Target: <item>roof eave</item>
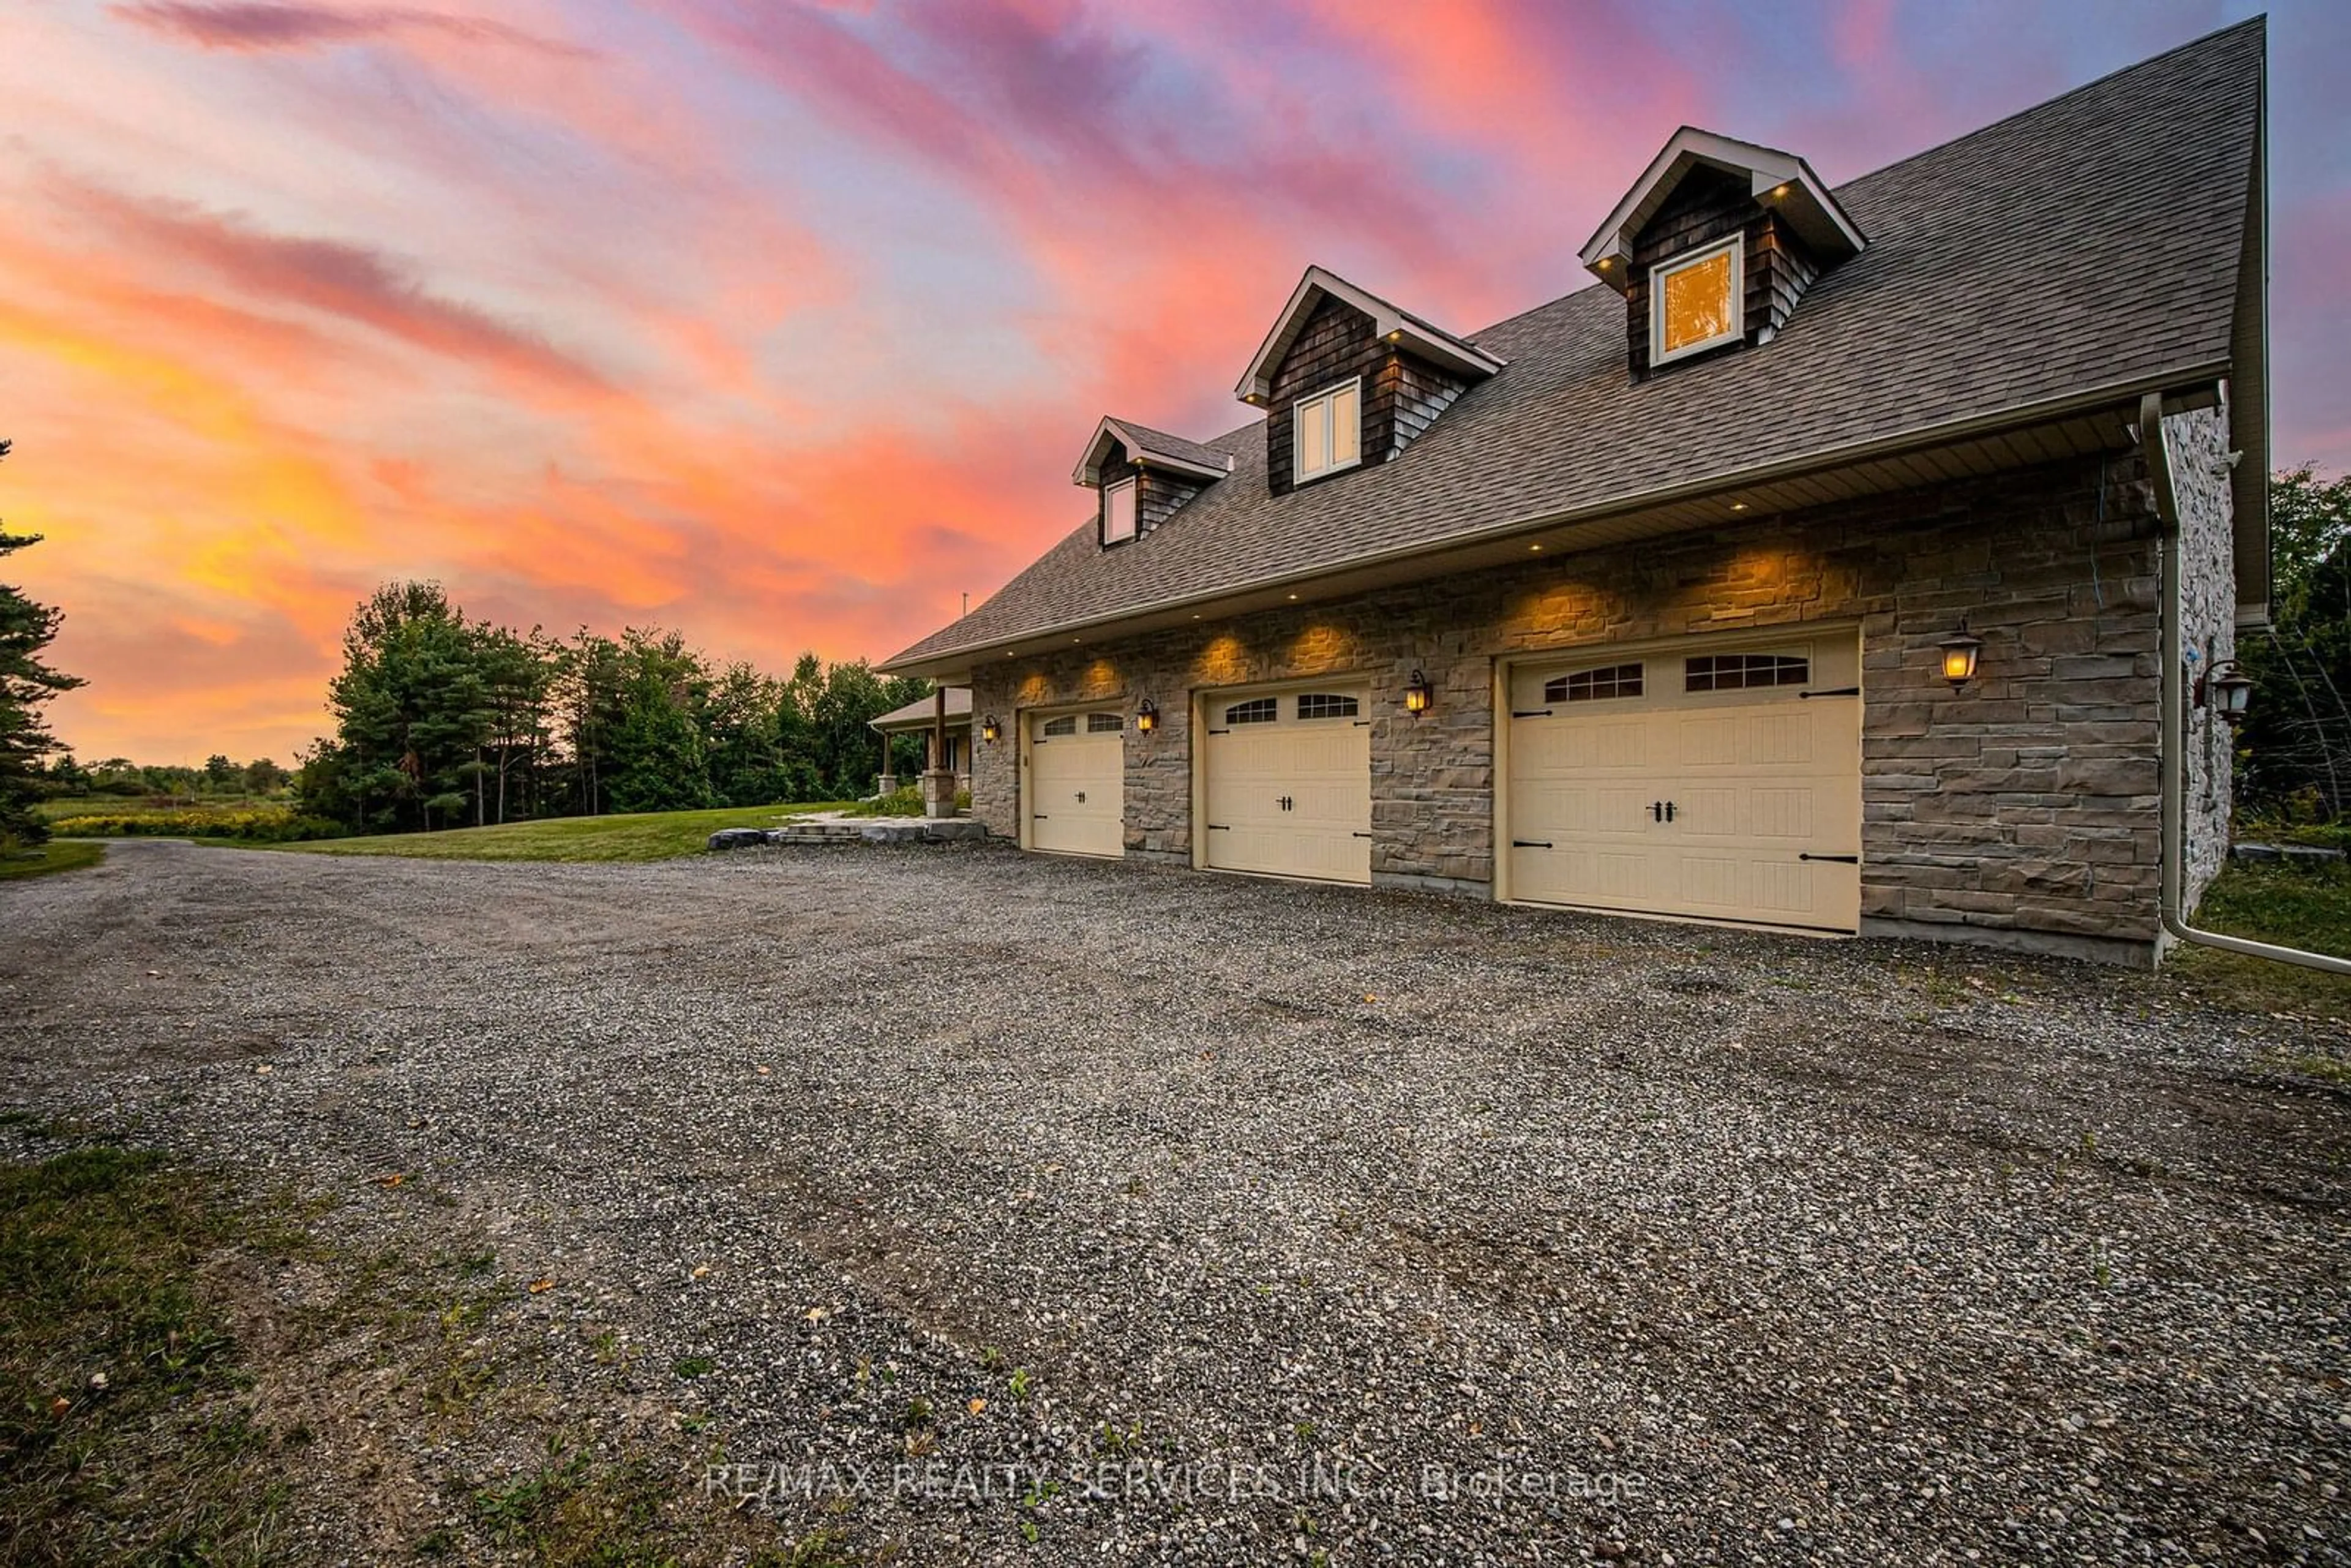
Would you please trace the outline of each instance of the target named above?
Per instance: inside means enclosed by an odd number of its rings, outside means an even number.
[[[1249,592],[1283,589],[1402,559],[1460,549],[1510,538],[1750,486],[1804,473],[1835,468],[2113,406],[2130,407],[2148,391],[2166,394],[2214,387],[2231,371],[2228,359],[2180,367],[2040,402],[1925,426],[1887,436],[1718,474],[1564,511],[1518,517],[1489,528],[1201,593],[1186,594],[927,653],[910,648],[875,666],[878,673],[939,675],[944,672],[969,672],[974,661]]]

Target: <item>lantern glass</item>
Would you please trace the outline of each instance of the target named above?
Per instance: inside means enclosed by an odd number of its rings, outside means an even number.
[[[1427,711],[1432,704],[1433,693],[1424,673],[1416,669],[1413,673],[1405,694],[1405,706],[1408,712],[1417,715]]]
[[[995,744],[1000,737],[1000,727],[998,720],[992,714],[982,722],[982,738],[988,744]]]
[[[2222,665],[2215,672],[2211,684],[2215,700],[2213,705],[2222,718],[2232,725],[2241,721],[2247,713],[2253,684],[2232,661]]]
[[[1137,730],[1147,735],[1156,729],[1158,719],[1158,711],[1152,701],[1146,697],[1138,706],[1135,721]]]
[[[1940,673],[1955,690],[1964,687],[1976,674],[1982,641],[1969,631],[1967,620],[1963,617],[1957,631],[1938,644],[1940,654]]]

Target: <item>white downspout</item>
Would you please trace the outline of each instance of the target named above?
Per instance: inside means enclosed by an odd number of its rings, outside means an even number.
[[[2162,427],[2161,395],[2150,393],[2142,398],[2138,423],[2141,448],[2148,466],[2161,527],[2158,546],[2161,599],[2161,868],[2160,916],[2164,930],[2182,941],[2338,974],[2351,975],[2351,960],[2203,930],[2189,925],[2185,914],[2187,810],[2186,696],[2182,643],[2182,596],[2178,506]]]

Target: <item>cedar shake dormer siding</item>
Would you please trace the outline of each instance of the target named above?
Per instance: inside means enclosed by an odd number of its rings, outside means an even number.
[[[1295,489],[1295,403],[1360,375],[1362,382],[1361,467],[1374,466],[1398,455],[1461,394],[1468,383],[1460,377],[1378,338],[1373,318],[1340,298],[1327,297],[1310,313],[1272,376],[1266,423],[1269,487],[1274,496]]]
[[[1822,270],[1816,258],[1783,219],[1755,200],[1745,179],[1703,166],[1689,172],[1633,242],[1626,298],[1627,342],[1632,376],[1637,382],[1651,374],[1651,267],[1734,235],[1743,234],[1742,340],[1658,368],[1662,371],[1767,342],[1784,326],[1802,294]]]
[[[1154,468],[1146,464],[1138,471],[1133,455],[1123,443],[1115,443],[1101,463],[1101,482],[1097,488],[1097,540],[1106,538],[1106,495],[1111,486],[1131,476],[1137,479],[1136,538],[1145,537],[1204,488],[1202,482],[1167,470]]]

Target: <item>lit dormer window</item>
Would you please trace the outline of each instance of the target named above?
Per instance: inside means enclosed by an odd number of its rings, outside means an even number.
[[[1736,236],[1725,242],[1660,263],[1651,269],[1651,326],[1650,363],[1654,366],[1739,340],[1742,337],[1743,237]]]
[[[1102,490],[1102,542],[1106,545],[1134,540],[1137,533],[1137,481],[1132,477],[1106,485]]]
[[[1295,477],[1301,482],[1357,465],[1362,458],[1361,380],[1360,376],[1295,404]]]

